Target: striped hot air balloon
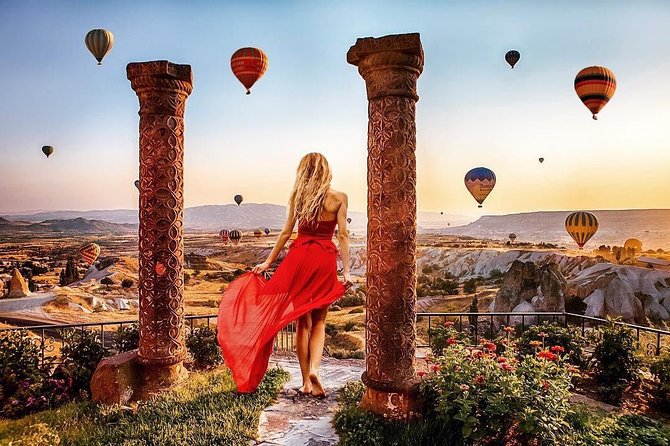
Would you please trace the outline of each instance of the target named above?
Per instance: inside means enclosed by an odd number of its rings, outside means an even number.
[[[470,170],[465,176],[464,182],[467,189],[479,204],[478,208],[481,208],[484,201],[493,189],[496,183],[496,177],[493,171],[484,167],[477,167]]]
[[[250,90],[257,80],[261,78],[267,70],[268,64],[268,59],[266,55],[261,49],[249,47],[245,47],[237,50],[231,57],[231,68],[233,73],[246,89],[246,95],[250,94]]]
[[[98,62],[100,66],[103,59],[112,48],[114,44],[114,36],[110,31],[103,29],[93,29],[86,34],[85,43],[88,49]]]
[[[219,236],[224,244],[227,244],[229,240],[229,231],[225,229],[223,229],[219,232]]]
[[[614,73],[606,67],[598,66],[592,66],[583,69],[578,73],[574,81],[574,87],[577,94],[580,99],[591,112],[594,120],[597,120],[597,115],[613,96],[616,89],[616,79]]]
[[[597,232],[599,224],[596,216],[589,212],[584,211],[572,212],[566,219],[565,224],[566,231],[575,241],[581,250],[591,237]]]
[[[263,233],[260,229],[256,229],[254,232],[254,236],[257,238],[260,238],[261,237]]]
[[[505,58],[506,62],[511,66],[512,70],[516,64],[520,59],[520,53],[516,50],[509,50],[505,55]]]
[[[100,246],[94,243],[90,243],[83,246],[79,251],[80,254],[83,261],[90,266],[93,264],[98,257],[100,253]]]
[[[238,245],[242,236],[241,232],[238,230],[233,230],[229,232],[229,237],[232,242],[234,245]]]

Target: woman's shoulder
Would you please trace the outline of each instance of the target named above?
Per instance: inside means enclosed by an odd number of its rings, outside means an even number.
[[[347,197],[346,193],[339,191],[336,190],[331,188],[330,190],[329,188],[328,194],[331,198],[335,199],[340,202],[346,201],[348,197]]]

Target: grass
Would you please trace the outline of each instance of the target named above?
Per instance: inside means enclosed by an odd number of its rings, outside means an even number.
[[[288,373],[280,369],[270,369],[256,393],[243,395],[235,392],[235,385],[227,370],[219,369],[209,372],[192,374],[187,382],[138,406],[131,411],[117,406],[103,406],[88,402],[70,403],[57,409],[41,412],[16,420],[0,420],[0,445],[26,445],[37,446],[58,444],[63,445],[190,445],[246,445],[256,437],[259,418],[262,410],[274,401],[283,385],[288,379]]]

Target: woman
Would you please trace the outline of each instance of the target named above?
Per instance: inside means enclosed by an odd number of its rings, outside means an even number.
[[[344,294],[351,281],[349,269],[349,247],[346,226],[348,200],[346,194],[329,188],[332,176],[327,160],[320,153],[309,153],[302,158],[298,168],[294,187],[289,199],[287,221],[267,259],[231,283],[223,294],[218,316],[218,340],[226,363],[231,370],[239,392],[254,392],[265,373],[272,350],[274,338],[278,331],[297,318],[296,343],[303,384],[299,392],[325,398],[325,391],[318,374],[325,338],[325,320],[328,306]],[[295,223],[298,222],[298,236],[292,243],[286,256],[269,281],[260,275],[271,266],[291,236]],[[338,237],[343,266],[344,282],[339,282],[337,276],[337,249],[332,241],[335,226],[339,226]]]

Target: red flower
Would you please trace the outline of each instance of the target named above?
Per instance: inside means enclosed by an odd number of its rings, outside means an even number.
[[[489,343],[489,341],[487,339],[483,338],[480,340],[480,344],[484,345],[485,344]]]
[[[537,357],[543,359],[551,361],[556,361],[558,358],[558,356],[548,350],[542,350],[537,353]]]
[[[447,345],[453,345],[457,343],[457,340],[454,338],[448,338],[446,341]]]
[[[545,380],[542,381],[542,385],[544,389],[544,390],[548,390],[550,386],[549,382]]]
[[[471,388],[468,385],[464,384],[463,383],[460,387],[461,391],[465,392],[469,390]]]
[[[505,363],[507,362],[507,358],[503,356],[501,356],[497,358],[498,363]]]
[[[482,375],[477,375],[474,379],[474,383],[480,385],[484,383],[485,381],[485,377]]]
[[[539,335],[541,338],[545,338],[549,336],[548,335],[546,332],[540,332]]]
[[[427,373],[428,372],[422,371],[418,371],[417,374],[420,377],[418,378],[423,378]]]
[[[495,344],[491,342],[488,342],[482,345],[485,350],[492,351],[496,351],[497,348]]]
[[[434,372],[438,372],[440,369],[440,367],[441,366],[433,364],[435,365],[431,365],[431,371]]]
[[[499,364],[500,368],[507,371],[511,371],[513,370],[513,366],[506,362]]]
[[[550,347],[550,350],[554,353],[562,353],[565,351],[564,347],[557,345],[555,346]]]
[[[450,328],[448,327],[452,327],[456,324],[452,321],[445,321],[444,323],[444,327]]]

